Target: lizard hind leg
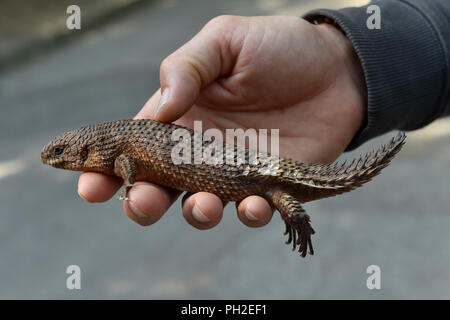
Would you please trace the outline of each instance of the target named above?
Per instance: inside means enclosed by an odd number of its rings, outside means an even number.
[[[269,196],[272,203],[279,212],[285,223],[286,229],[284,234],[289,236],[286,244],[292,243],[293,249],[294,251],[299,244],[299,251],[302,257],[306,256],[309,248],[309,254],[314,255],[314,250],[312,244],[311,237],[315,232],[310,223],[310,218],[309,216],[302,207],[300,202],[287,192],[277,189]]]

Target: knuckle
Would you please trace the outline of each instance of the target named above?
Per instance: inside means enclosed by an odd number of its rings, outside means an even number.
[[[163,59],[160,65],[160,72],[163,73],[167,72],[171,67],[173,63],[173,59],[172,55],[170,55]]]
[[[206,27],[221,27],[235,24],[235,23],[238,18],[237,16],[229,15],[220,15],[211,19],[206,25]]]

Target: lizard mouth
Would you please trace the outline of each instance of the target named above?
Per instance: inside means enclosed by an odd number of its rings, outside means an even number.
[[[49,159],[45,161],[46,164],[56,167],[60,167],[64,165],[64,161],[61,159]]]
[[[48,153],[44,152],[42,152],[41,155],[41,159],[43,163],[54,167],[60,167],[64,165],[64,159],[60,158],[52,158]]]

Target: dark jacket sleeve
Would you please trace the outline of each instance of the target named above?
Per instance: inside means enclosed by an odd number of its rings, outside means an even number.
[[[307,13],[304,18],[311,21],[324,16],[334,21],[341,28],[352,43],[363,67],[368,93],[366,123],[347,148],[349,150],[356,148],[365,141],[394,129],[405,130],[413,130],[423,127],[439,117],[450,115],[450,0],[379,0],[362,7],[355,7],[336,10],[319,9]],[[380,29],[368,29],[366,22],[371,13],[366,13],[369,5],[379,5],[381,21]]]

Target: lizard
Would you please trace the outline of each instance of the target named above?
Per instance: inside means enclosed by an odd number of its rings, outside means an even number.
[[[389,164],[405,143],[406,134],[401,131],[387,144],[349,163],[308,164],[290,159],[250,150],[246,148],[210,139],[195,131],[173,124],[163,123],[151,120],[119,120],[111,122],[87,126],[60,134],[44,147],[41,152],[42,163],[58,168],[79,171],[93,171],[122,178],[124,187],[118,199],[127,200],[127,192],[137,180],[145,180],[182,191],[193,192],[205,191],[215,194],[225,202],[232,201],[238,202],[251,195],[258,195],[266,199],[273,208],[278,210],[285,224],[286,245],[292,244],[292,250],[298,249],[302,257],[314,253],[311,237],[315,232],[310,223],[310,217],[303,208],[304,203],[348,192],[369,181]],[[172,157],[172,150],[180,141],[172,137],[178,128],[186,131],[191,141],[187,152],[193,153],[213,143],[219,144],[224,147],[225,153],[212,155],[212,161],[199,163],[183,162],[175,164]],[[222,161],[224,156],[236,160],[239,153],[247,159],[256,153],[256,161],[238,162]],[[200,143],[194,143],[197,134],[201,137]]]

